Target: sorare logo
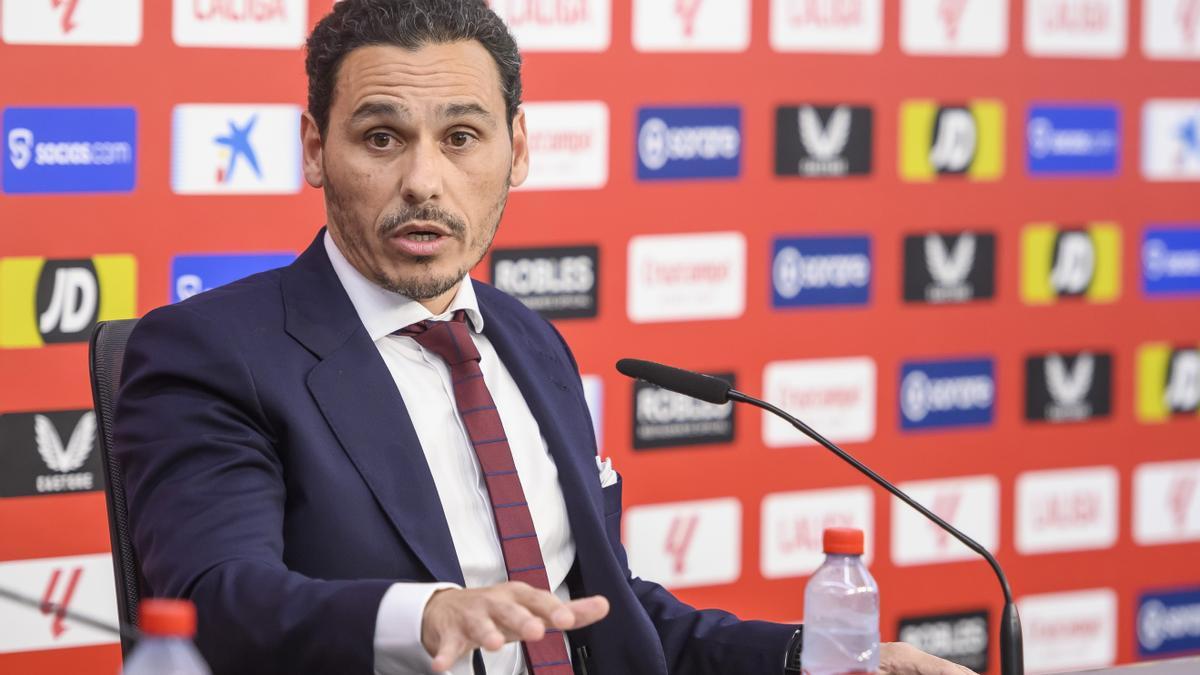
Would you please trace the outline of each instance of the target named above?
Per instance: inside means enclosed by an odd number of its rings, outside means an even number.
[[[899,396],[902,430],[916,430],[969,426],[979,426],[991,424],[994,414],[996,384],[993,359],[974,359],[909,362],[902,365]]]
[[[171,185],[176,194],[291,194],[300,191],[301,178],[300,143],[299,138],[300,110],[297,106],[278,104],[249,105],[183,104],[175,107],[173,113]]]
[[[1143,233],[1141,250],[1142,284],[1144,294],[1153,297],[1173,297],[1200,294],[1200,224],[1183,226],[1152,226]]]
[[[736,107],[646,107],[638,109],[636,146],[637,156],[637,179],[642,180],[704,179],[736,178],[740,172],[742,146],[741,111]]]
[[[170,294],[172,303],[181,301],[205,291],[227,284],[250,275],[290,264],[296,256],[291,253],[240,253],[238,254],[206,255],[181,255],[173,257],[171,265],[171,285]]]
[[[869,303],[872,274],[872,263],[869,238],[865,236],[777,238],[773,241],[772,269],[772,303],[775,308],[789,308],[840,305],[863,305]]]
[[[1002,102],[991,100],[977,100],[962,104],[944,104],[928,100],[916,100],[904,102],[901,109],[900,148],[900,177],[906,181],[924,182],[946,177],[962,177],[974,181],[996,181],[1003,174],[1004,145],[1004,110]]]
[[[15,107],[4,110],[3,133],[5,152],[3,191],[12,194],[110,193],[132,192],[136,183],[137,131],[137,114],[134,108],[32,108]]]
[[[1137,616],[1137,639],[1139,656],[1143,658],[1160,658],[1164,656],[1188,654],[1200,650],[1200,586],[1175,590],[1145,592],[1139,598]]]
[[[994,233],[966,231],[906,236],[904,240],[904,282],[903,297],[906,302],[939,304],[967,302],[993,298],[995,291],[995,273],[996,239]]]
[[[1115,106],[1066,106],[1034,105],[1029,111],[1026,126],[1026,151],[1027,171],[1034,176],[1067,176],[1071,175],[1112,176],[1117,172],[1119,163],[1119,112]]]
[[[1021,297],[1026,304],[1041,305],[1072,299],[1095,303],[1110,303],[1115,301],[1120,293],[1121,230],[1116,223],[1100,223],[1064,227],[1048,223],[1031,224],[1023,230],[1021,238]]]
[[[515,297],[527,306],[547,318],[589,318],[597,316],[598,298],[599,251],[596,245],[567,247],[515,249],[496,249],[492,251],[490,264],[492,282],[495,287]]]
[[[102,489],[101,459],[95,447],[96,437],[95,413],[89,409],[31,413],[12,413],[0,415],[0,497],[46,495]]]
[[[0,258],[0,286],[4,291],[0,296],[0,348],[29,348],[58,343],[86,342],[98,321],[129,318],[136,315],[136,262],[130,254],[98,255],[84,259],[48,259],[37,257],[20,257]]]
[[[845,105],[827,106],[801,105],[779,107],[776,111],[776,135],[775,174],[782,176],[823,177],[838,177],[870,174],[872,166],[872,137],[873,111],[870,107]]]

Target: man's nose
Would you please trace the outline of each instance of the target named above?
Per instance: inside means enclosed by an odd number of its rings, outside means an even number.
[[[408,204],[419,204],[439,198],[442,192],[442,176],[445,160],[436,142],[423,140],[410,146],[407,165],[401,180],[402,197]]]

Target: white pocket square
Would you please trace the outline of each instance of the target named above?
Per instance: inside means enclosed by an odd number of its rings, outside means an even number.
[[[618,480],[618,474],[612,467],[612,460],[609,458],[602,460],[597,455],[596,461],[601,487],[605,488],[616,484]]]

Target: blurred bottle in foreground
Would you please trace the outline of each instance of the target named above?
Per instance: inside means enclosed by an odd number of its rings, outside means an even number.
[[[146,599],[141,602],[139,608],[139,627],[142,636],[126,661],[122,670],[122,675],[211,675],[211,672],[193,643],[196,629],[196,611],[191,602],[184,600],[162,599]]]
[[[839,675],[847,673],[872,673],[879,667],[879,597],[877,585],[862,561],[864,538],[862,530],[847,528],[829,528],[824,531],[823,542],[826,560],[807,581],[804,599],[804,626],[800,664],[807,675]]]

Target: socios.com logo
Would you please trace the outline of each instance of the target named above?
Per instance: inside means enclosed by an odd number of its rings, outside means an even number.
[[[256,273],[288,265],[294,260],[295,256],[291,253],[267,253],[261,254],[239,253],[219,255],[181,255],[173,258],[171,266],[171,302],[177,302]]]
[[[1119,115],[1115,106],[1057,106],[1041,105],[1030,108],[1027,124],[1027,167],[1030,175],[1114,175],[1118,167],[1119,141]]]
[[[965,359],[906,363],[902,366],[900,389],[900,401],[902,428],[907,430],[991,424],[993,417],[996,389],[993,360],[989,359]]]
[[[735,107],[666,107],[660,108],[643,108],[638,111],[637,155],[638,159],[637,176],[639,180],[717,178],[730,178],[739,176],[742,140],[740,109]]]
[[[869,300],[872,269],[869,239],[865,236],[847,237],[821,237],[777,238],[773,245],[772,280],[772,299],[774,307],[793,307],[866,304]]]
[[[1142,242],[1142,280],[1144,294],[1151,296],[1171,296],[1192,295],[1200,293],[1200,225],[1174,227],[1164,226],[1146,229]]]
[[[3,192],[18,194],[90,193],[130,192],[136,183],[136,145],[137,117],[134,108],[7,108],[3,116],[3,134],[6,159],[3,175]]]
[[[136,263],[131,255],[98,255],[85,259],[46,259],[38,257],[22,257],[0,258],[0,286],[4,291],[0,296],[0,348],[24,348],[56,343],[85,342],[98,321],[128,318],[136,315]]]

